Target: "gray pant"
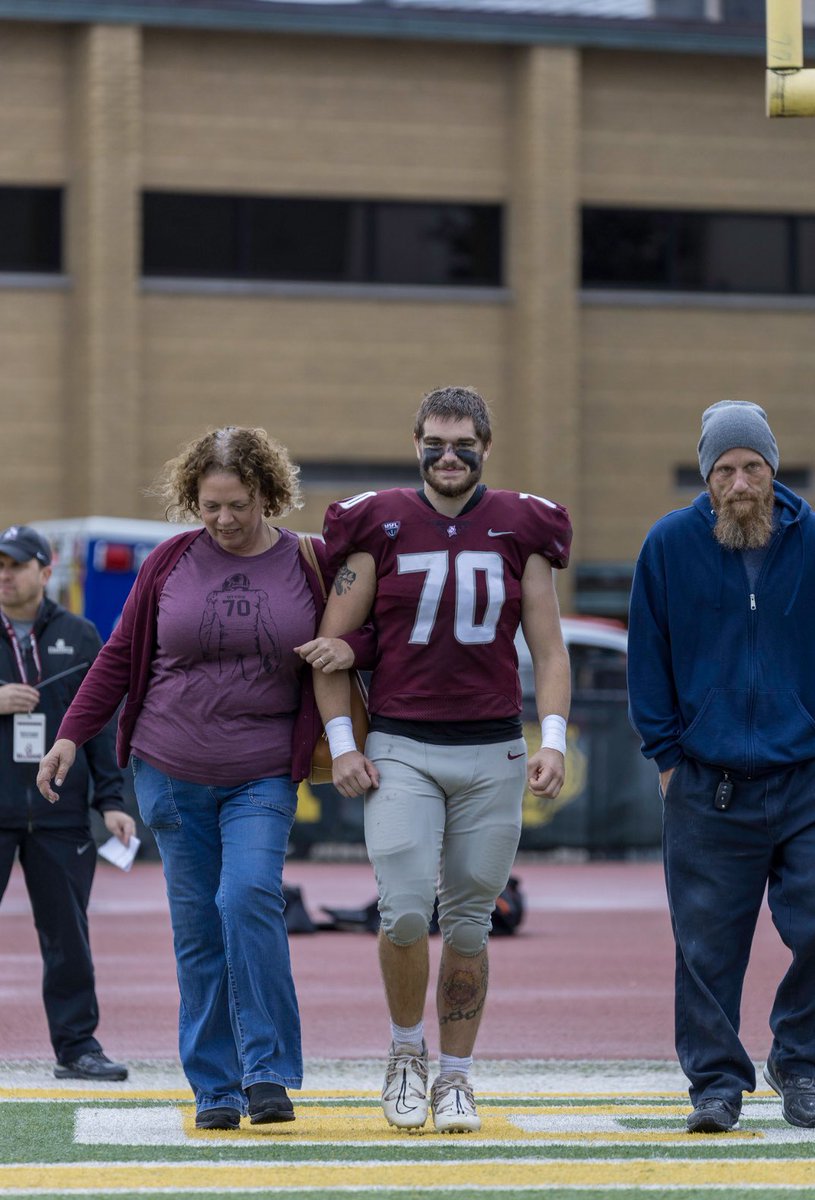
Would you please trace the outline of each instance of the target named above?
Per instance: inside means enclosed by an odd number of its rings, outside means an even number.
[[[497,897],[507,884],[521,833],[522,801],[526,784],[526,746],[523,739],[483,745],[433,745],[390,734],[374,732],[367,737],[366,754],[380,771],[380,786],[365,796],[365,835],[368,854],[377,878],[382,931],[396,945],[410,945],[425,935],[438,894],[440,927],[445,941],[460,955],[475,956],[484,947],[491,927],[490,917]]]

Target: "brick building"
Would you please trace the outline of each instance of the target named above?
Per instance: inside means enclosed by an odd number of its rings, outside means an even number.
[[[660,512],[686,503],[697,488],[694,447],[702,407],[727,395],[767,404],[791,483],[812,499],[815,270],[815,123],[764,118],[764,25],[750,0],[385,0],[324,4],[244,0],[0,0],[0,395],[4,449],[0,486],[0,521],[85,515],[160,516],[143,489],[179,444],[215,423],[262,423],[301,461],[308,504],[290,523],[315,529],[330,498],[415,479],[408,436],[412,414],[423,392],[446,382],[474,383],[495,407],[497,437],[487,482],[554,497],[570,505],[576,525],[575,566],[561,581],[563,607],[619,613],[630,568],[645,530]]]

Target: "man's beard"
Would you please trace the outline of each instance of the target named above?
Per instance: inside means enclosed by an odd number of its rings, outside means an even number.
[[[736,501],[730,500],[720,501],[712,496],[712,503],[717,516],[713,531],[716,539],[723,547],[733,550],[758,549],[765,547],[768,543],[772,534],[774,499],[774,493],[770,484],[766,492],[749,501],[743,500]]]
[[[473,466],[468,462],[463,463],[470,469],[466,477],[457,483],[446,479],[442,471],[426,467],[423,462],[420,467],[420,472],[424,481],[439,494],[447,498],[455,498],[468,492],[479,482],[483,469],[483,459],[479,454],[477,465]]]

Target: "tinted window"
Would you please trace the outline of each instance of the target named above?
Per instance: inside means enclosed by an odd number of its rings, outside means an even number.
[[[791,288],[789,252],[790,244],[790,223],[785,217],[711,216],[705,220],[704,238],[699,259],[701,274],[700,287],[704,290],[754,292],[784,292]]]
[[[257,197],[237,197],[149,192],[143,196],[143,267],[144,275],[246,279],[463,286],[495,286],[501,283],[501,215],[499,206]]]
[[[810,294],[815,293],[815,218],[801,218],[797,223],[796,265],[800,292]]]
[[[472,285],[498,283],[500,278],[498,210],[492,206],[477,206],[411,203],[407,204],[382,203],[372,206],[373,263],[377,281],[411,284]]]
[[[568,648],[571,667],[573,692],[625,691],[627,685],[626,676],[627,658],[625,652],[606,647],[588,645],[577,642],[570,642]]]
[[[219,276],[232,273],[243,258],[237,236],[236,201],[228,197],[214,196],[198,196],[195,204],[190,204],[186,196],[149,194],[144,195],[143,220],[143,258],[145,274],[155,274],[158,267],[163,267],[163,273],[178,275],[210,275]]]
[[[729,293],[790,294],[815,291],[815,221],[811,218],[781,215],[629,210],[586,208],[583,213],[582,281],[584,286]]]
[[[0,187],[0,272],[60,272],[62,268],[62,192],[60,188]]]
[[[673,233],[670,213],[586,209],[583,213],[582,228],[582,279],[585,286],[665,286],[670,276]]]

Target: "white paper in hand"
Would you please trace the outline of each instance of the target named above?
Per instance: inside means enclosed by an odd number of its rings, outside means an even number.
[[[129,839],[128,845],[124,846],[117,837],[111,836],[105,843],[98,847],[98,854],[116,866],[125,871],[130,871],[140,844],[140,839],[133,835]]]

